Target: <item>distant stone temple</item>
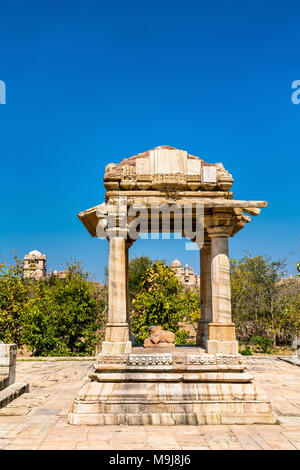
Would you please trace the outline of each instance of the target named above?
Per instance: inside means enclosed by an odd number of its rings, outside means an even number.
[[[300,285],[300,277],[291,275],[287,276],[289,277],[283,277],[277,282],[280,284],[285,284],[293,282],[293,283],[298,284]]]
[[[185,286],[191,289],[201,288],[200,287],[200,275],[199,275],[193,271],[195,270],[192,268],[187,264],[183,267],[181,263],[178,259],[175,259],[171,264],[170,268],[174,271],[175,275],[179,278],[180,282]]]
[[[55,276],[59,278],[65,278],[66,276],[65,271],[58,271],[50,269],[50,273],[47,275],[47,259],[46,255],[36,250],[32,250],[28,254],[24,256],[24,278],[32,278],[37,280],[45,278],[51,276]]]

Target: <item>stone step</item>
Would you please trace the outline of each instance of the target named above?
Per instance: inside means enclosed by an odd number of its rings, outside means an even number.
[[[12,401],[17,398],[24,393],[29,391],[29,384],[27,383],[15,383],[11,385],[0,391],[0,409],[8,404]]]
[[[7,387],[9,382],[9,377],[6,375],[0,375],[0,391]]]

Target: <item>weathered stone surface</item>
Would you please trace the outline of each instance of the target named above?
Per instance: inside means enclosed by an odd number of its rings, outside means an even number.
[[[258,392],[254,384],[222,383],[218,384],[186,383],[106,383],[92,382],[84,385],[75,400],[69,419],[69,424],[103,424],[153,425],[210,424],[221,424],[223,419],[228,423],[274,423],[276,419],[269,401],[264,394]]]
[[[216,183],[217,181],[217,171],[215,166],[203,166],[202,169],[202,181],[205,183]]]
[[[158,366],[166,367],[171,366],[173,362],[172,354],[168,353],[157,353],[153,354],[149,354],[145,355],[139,354],[130,354],[128,358],[128,367],[134,367],[139,366],[143,368],[146,367],[160,367]]]
[[[201,170],[201,160],[189,159],[187,159],[186,165],[187,169],[186,171],[187,175],[196,175],[200,180]]]
[[[102,352],[106,354],[116,354],[129,353],[131,349],[131,341],[129,340],[128,309],[127,288],[128,250],[125,238],[119,237],[117,232],[110,240],[109,265],[109,284],[108,321],[106,328],[105,340],[102,344]]]
[[[167,146],[160,146],[148,151],[122,160],[121,164],[110,164],[106,166],[105,171],[104,183],[107,190],[119,190],[142,189],[142,186],[138,183],[142,181],[141,176],[145,176],[150,184],[146,188],[156,188],[158,183],[157,176],[167,176],[166,183],[177,184],[182,181],[187,190],[191,190],[201,188],[201,179],[203,179],[202,190],[211,185],[217,185],[217,189],[226,193],[230,188],[233,181],[232,177],[220,162],[213,165],[209,165],[200,158],[196,156],[190,155],[185,151]],[[204,167],[204,180],[201,174],[201,167]]]
[[[29,387],[28,383],[15,383],[8,386],[2,390],[0,392],[0,409],[4,407],[24,393],[29,391]]]
[[[69,416],[69,423],[74,424],[161,424],[222,423],[222,415],[231,423],[261,422],[265,423],[274,422],[274,417],[269,400],[251,383],[252,377],[245,370],[244,359],[238,354],[207,354],[199,348],[182,348],[182,352],[156,353],[152,354],[145,349],[145,354],[133,353],[126,355],[99,355],[93,371],[90,375],[91,382],[86,383],[76,396],[72,412]]]
[[[16,364],[17,344],[10,344],[0,343],[0,376],[7,376],[7,385],[11,385],[15,382],[16,372]]]
[[[247,382],[251,381],[252,377],[244,371],[245,367],[244,362],[241,355],[235,354],[207,354],[199,348],[181,348],[177,352],[175,348],[167,350],[163,353],[157,352],[161,349],[152,349],[134,348],[135,353],[126,355],[99,355],[93,371],[89,376],[92,380],[107,382],[138,382],[142,381],[147,382],[218,382]]]
[[[171,149],[159,148],[150,151],[150,173],[154,175],[159,174],[186,174],[187,152],[176,149]]]
[[[216,340],[207,340],[206,349],[208,353],[214,354],[218,353],[231,354],[236,354],[238,351],[238,342],[236,341]]]
[[[197,345],[204,347],[206,347],[207,342],[209,335],[209,329],[208,325],[212,320],[212,305],[211,282],[211,241],[206,241],[200,251],[200,280],[201,278],[200,287],[201,313],[201,317],[198,323],[198,328],[196,340]]]
[[[0,409],[6,406],[13,400],[29,390],[28,383],[15,383],[16,373],[16,364],[17,344],[10,344],[0,343]]]
[[[137,159],[136,162],[136,171],[137,175],[149,175],[150,171],[150,160],[148,159]]]

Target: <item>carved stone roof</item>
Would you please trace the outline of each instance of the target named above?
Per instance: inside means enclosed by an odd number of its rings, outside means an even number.
[[[149,158],[150,156],[150,152],[152,152],[156,150],[173,150],[178,151],[179,149],[170,146],[162,145],[163,146],[158,146],[154,148],[140,153],[127,158],[125,158],[118,164],[116,164],[117,167],[125,165],[134,166],[136,165],[136,160],[140,158]],[[204,160],[197,156],[192,155],[187,153],[187,158],[189,159],[193,159],[200,160],[206,165],[212,165],[207,163]]]
[[[185,151],[169,146],[161,146],[124,159],[119,163],[112,163],[106,166],[104,180],[104,185],[107,190],[116,190],[120,191],[133,190],[146,190],[150,189],[159,190],[163,190],[171,186],[176,188],[190,191],[201,190],[210,190],[227,192],[232,185],[233,181],[232,176],[224,168],[222,163],[208,163],[204,160],[194,155],[190,155]]]
[[[233,200],[233,194],[229,191],[233,182],[233,178],[221,163],[208,163],[204,160],[183,150],[168,146],[160,146],[127,158],[123,158],[120,163],[111,163],[105,167],[104,185],[106,189],[105,202],[79,213],[78,217],[92,236],[106,237],[108,213],[124,217],[130,207],[141,205],[145,209],[141,215],[141,220],[148,222],[148,231],[157,230],[151,226],[151,210],[166,205],[172,206],[175,202],[180,209],[181,216],[186,213],[186,203],[191,211],[191,217],[194,222],[198,220],[197,207],[202,206],[204,213],[204,221],[205,237],[221,236],[222,229],[227,236],[232,236],[244,227],[251,219],[247,214],[257,216],[262,208],[267,206],[267,201],[255,201]],[[177,230],[175,213],[171,213],[170,232]],[[130,213],[127,224],[134,222],[134,216]]]

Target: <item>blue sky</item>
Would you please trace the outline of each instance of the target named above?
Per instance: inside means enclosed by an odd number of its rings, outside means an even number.
[[[6,105],[0,105],[1,204],[0,257],[9,259],[12,248],[21,256],[35,248],[48,255],[48,268],[61,269],[66,261],[74,258],[82,260],[85,268],[99,280],[103,279],[103,267],[107,264],[108,242],[91,238],[75,214],[104,201],[103,177],[105,165],[160,145],[168,145],[183,149],[212,163],[221,161],[236,179],[233,188],[236,199],[269,200],[269,206],[230,241],[231,257],[242,257],[246,250],[252,254],[265,254],[274,258],[288,257],[289,273],[295,273],[294,262],[299,259],[299,149],[300,105],[291,104],[292,82],[300,78],[299,41],[300,2],[238,1],[154,1],[150,2],[126,1],[19,1],[12,0],[1,4],[0,53],[0,80],[5,81],[7,89]],[[199,270],[198,253],[184,250],[184,241],[139,241],[131,248],[131,256],[145,254],[171,262],[175,257]]]

